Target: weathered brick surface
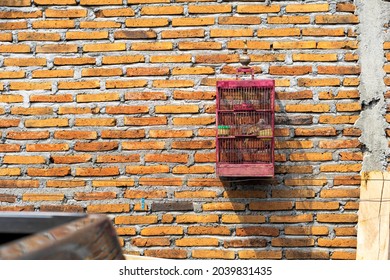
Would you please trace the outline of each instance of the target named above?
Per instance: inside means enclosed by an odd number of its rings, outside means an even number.
[[[359,18],[353,1],[274,1],[268,6],[265,1],[103,0],[30,0],[0,1],[0,116],[0,165],[0,211],[63,211],[111,214],[125,251],[131,250],[146,256],[185,259],[354,259],[355,243],[360,177],[363,155],[359,138],[361,131],[354,126],[362,107],[359,101],[359,80],[358,29]],[[239,64],[239,54],[246,45],[257,74],[276,80],[276,173],[274,179],[233,181],[215,177],[215,85],[217,80],[232,79]],[[384,83],[390,88],[390,42],[385,42]]]

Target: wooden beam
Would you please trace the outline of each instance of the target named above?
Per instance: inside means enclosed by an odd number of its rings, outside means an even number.
[[[390,250],[389,246],[390,232],[390,173],[386,172],[374,171],[362,174],[362,181],[360,189],[360,199],[358,224],[357,247],[357,260],[386,260],[390,259]]]

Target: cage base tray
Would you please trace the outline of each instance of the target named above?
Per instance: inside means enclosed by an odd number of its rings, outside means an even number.
[[[221,177],[274,177],[274,165],[272,164],[257,163],[245,164],[239,164],[221,163],[217,163],[217,175]]]

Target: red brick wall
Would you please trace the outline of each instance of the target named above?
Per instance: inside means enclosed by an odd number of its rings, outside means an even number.
[[[353,126],[361,110],[358,90],[360,69],[358,64],[356,27],[359,21],[352,1],[316,1],[306,4],[296,1],[274,1],[268,6],[265,1],[99,0],[0,0],[0,103],[1,162],[0,175],[0,211],[68,211],[111,214],[125,251],[141,255],[170,258],[275,259],[355,259],[357,215],[362,155],[359,139],[360,131]],[[276,177],[272,179],[222,181],[215,176],[215,80],[232,79],[246,41],[258,78],[275,78],[277,87],[276,142]]]

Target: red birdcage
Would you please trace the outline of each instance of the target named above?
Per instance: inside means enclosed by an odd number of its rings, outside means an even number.
[[[217,150],[217,175],[227,177],[274,177],[274,113],[275,85],[274,80],[255,80],[252,68],[246,67],[238,69],[238,74],[244,73],[251,73],[252,80],[238,80],[238,75],[236,80],[222,81],[217,81],[217,106],[216,110],[217,120],[217,134],[216,138]]]

